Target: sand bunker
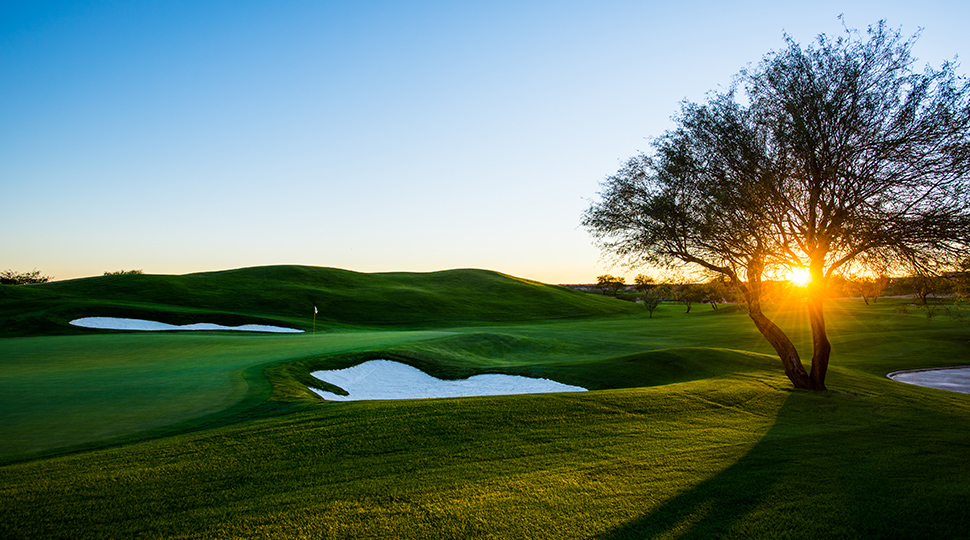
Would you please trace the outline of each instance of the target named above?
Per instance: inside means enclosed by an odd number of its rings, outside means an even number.
[[[970,393],[970,366],[958,367],[899,371],[887,374],[887,377],[899,382],[962,393]]]
[[[87,328],[100,329],[144,331],[220,330],[255,332],[288,333],[303,333],[303,330],[274,326],[251,324],[233,327],[209,323],[200,323],[185,325],[172,325],[153,321],[137,319],[104,317],[87,317],[70,321],[71,325]]]
[[[582,387],[567,385],[549,380],[497,374],[476,375],[464,380],[440,380],[406,364],[387,360],[374,360],[341,370],[316,371],[311,373],[314,377],[339,387],[348,392],[348,397],[310,388],[326,400],[337,401],[397,399],[416,399],[558,392],[574,392],[587,391]]]

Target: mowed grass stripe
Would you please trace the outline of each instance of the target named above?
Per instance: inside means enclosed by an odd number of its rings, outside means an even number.
[[[970,496],[963,451],[970,442],[970,403],[943,414],[935,393],[918,389],[920,405],[885,392],[864,377],[843,379],[844,388],[823,394],[789,391],[784,377],[749,373],[644,389],[600,391],[581,395],[511,396],[438,400],[327,404],[294,414],[100,451],[0,468],[5,533],[10,537],[55,537],[69,531],[72,537],[289,538],[444,538],[453,537],[566,538],[719,537],[723,538],[962,537],[968,524],[962,503]]]
[[[586,395],[510,396],[438,400],[332,404],[284,417],[142,443],[132,446],[2,468],[5,500],[20,500],[19,509],[3,509],[19,529],[32,515],[53,526],[32,529],[41,536],[73,523],[68,529],[115,536],[162,533],[206,537],[259,533],[269,536],[344,530],[404,537],[431,533],[436,521],[457,532],[477,521],[495,523],[498,516],[525,511],[539,516],[550,504],[571,512],[589,504],[598,489],[620,490],[615,496],[635,496],[629,484],[614,482],[633,468],[649,471],[647,478],[664,478],[666,492],[687,489],[696,475],[712,475],[748,450],[773,421],[773,412],[788,395],[756,382],[745,399],[762,412],[756,420],[716,404],[721,388],[672,389],[661,399],[650,399],[643,391],[617,390]],[[704,450],[671,458],[671,452],[690,443]],[[409,521],[422,508],[427,516],[424,528]],[[118,504],[107,507],[89,498],[92,492]],[[510,534],[527,525],[509,520]],[[56,480],[67,475],[74,479],[61,486]],[[279,521],[292,523],[289,529],[277,530]],[[608,503],[606,498],[585,513]],[[316,516],[306,522],[310,508]]]

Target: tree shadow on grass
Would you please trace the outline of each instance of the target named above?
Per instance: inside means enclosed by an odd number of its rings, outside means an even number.
[[[775,423],[754,448],[730,467],[638,518],[595,537],[602,540],[645,539],[782,538],[970,538],[970,518],[965,510],[970,502],[970,477],[965,466],[967,437],[944,435],[937,429],[922,429],[917,421],[859,422],[860,418],[878,410],[861,399],[796,391],[783,403]],[[905,470],[911,462],[916,468]]]
[[[784,461],[780,461],[783,443],[775,440],[772,432],[781,429],[790,398],[782,405],[776,422],[754,448],[728,468],[689,490],[667,501],[650,513],[597,537],[606,540],[667,538],[684,539],[703,539],[725,537],[737,525],[741,519],[760,506],[786,468]]]

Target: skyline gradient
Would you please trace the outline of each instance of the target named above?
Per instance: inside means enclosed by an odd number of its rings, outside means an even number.
[[[918,69],[970,53],[970,38],[963,27],[970,7],[962,2],[815,2],[790,5],[772,2],[642,2],[609,0],[601,2],[312,2],[308,1],[2,2],[0,14],[0,269],[38,270],[59,280],[124,269],[170,274],[276,264],[298,264],[377,272],[483,268],[548,283],[590,283],[602,272],[631,276],[639,271],[609,266],[578,223],[602,180],[667,129],[682,100],[702,101],[708,91],[728,88],[736,72],[782,46],[785,32],[804,45],[821,32],[837,36],[845,25],[862,30],[881,19],[907,36],[924,29],[914,49]]]

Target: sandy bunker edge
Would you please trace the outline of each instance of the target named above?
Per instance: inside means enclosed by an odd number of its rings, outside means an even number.
[[[422,399],[564,392],[584,392],[588,390],[578,386],[568,385],[547,379],[501,374],[482,374],[459,380],[440,380],[408,364],[387,360],[371,360],[345,369],[313,371],[311,376],[347,391],[349,395],[344,396],[318,389],[309,388],[314,392],[329,401],[381,400],[390,399]]]
[[[285,333],[304,333],[303,330],[267,325],[250,324],[238,326],[227,326],[210,323],[197,323],[185,325],[174,325],[153,321],[141,319],[106,317],[86,317],[69,321],[70,325],[92,329],[124,330],[133,331],[203,331],[222,330],[252,332]]]

